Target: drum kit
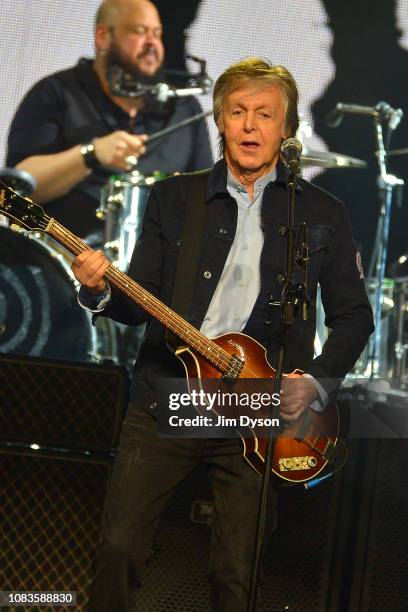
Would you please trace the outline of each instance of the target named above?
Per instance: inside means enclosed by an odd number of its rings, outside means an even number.
[[[0,227],[0,352],[39,356],[50,358],[91,362],[110,361],[132,367],[140,345],[141,332],[131,337],[127,328],[102,317],[98,318],[96,326],[92,325],[91,315],[77,306],[77,285],[70,268],[71,258],[64,249],[51,239],[39,233],[27,236],[12,232],[3,221],[4,227]],[[140,233],[148,193],[154,183],[166,177],[162,172],[156,172],[146,175],[134,168],[130,172],[112,175],[102,190],[96,216],[104,221],[103,246],[108,257],[121,271],[126,271],[137,239]],[[381,282],[381,304],[379,345],[376,349],[376,376],[396,378],[404,388],[408,386],[408,255],[404,255],[391,269],[393,279],[383,278]],[[301,167],[342,168],[366,168],[366,162],[344,155],[331,152],[306,150],[301,159]],[[19,171],[2,169],[0,176],[22,194],[27,195],[34,187],[28,176],[18,175]],[[368,347],[358,361],[352,375],[363,378],[372,375],[372,356]],[[317,327],[315,349],[317,355],[327,335],[321,302],[317,299]],[[367,280],[367,289],[374,308],[378,289],[377,278]]]
[[[135,169],[125,174],[112,175],[102,189],[100,203],[96,211],[96,217],[104,221],[104,233],[103,242],[106,255],[121,271],[126,271],[130,261],[135,243],[141,232],[142,221],[149,191],[154,183],[166,177],[164,173],[158,171],[148,175],[143,174]]]

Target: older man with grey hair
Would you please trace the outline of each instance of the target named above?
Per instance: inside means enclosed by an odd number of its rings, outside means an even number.
[[[186,269],[193,265],[185,315],[192,326],[211,338],[232,332],[244,332],[265,347],[268,363],[275,366],[280,339],[280,309],[271,307],[271,295],[280,296],[285,272],[286,242],[281,228],[287,224],[287,171],[280,159],[281,142],[296,132],[298,91],[292,75],[282,66],[273,66],[260,58],[249,58],[229,67],[219,78],[214,89],[214,111],[224,157],[208,172],[176,176],[155,185],[148,201],[142,233],[133,253],[128,275],[168,307],[183,284],[176,272],[187,256],[186,243],[198,243],[198,261],[185,261]],[[247,604],[261,478],[244,460],[239,439],[158,437],[157,415],[160,419],[167,408],[158,387],[159,380],[184,377],[184,367],[168,347],[164,326],[106,282],[107,261],[102,252],[86,251],[77,257],[72,268],[82,286],[79,297],[84,306],[129,325],[151,321],[134,373],[130,406],[122,431],[119,449],[107,498],[101,552],[96,562],[90,609],[99,612],[125,612],[131,609],[131,593],[140,580],[160,514],[179,482],[202,460],[207,466],[214,496],[210,572],[212,583],[211,603],[215,612],[245,612]],[[297,229],[305,224],[309,229],[308,293],[313,302],[320,283],[327,324],[332,330],[320,356],[314,359],[315,309],[310,305],[308,320],[296,319],[287,338],[285,371],[302,370],[283,382],[280,416],[289,423],[297,421],[306,410],[324,410],[334,380],[341,380],[353,366],[373,329],[372,314],[356,259],[356,251],[343,205],[335,198],[300,178],[294,221]],[[202,220],[191,237],[185,230],[192,206],[196,216],[202,210]],[[274,521],[274,494],[271,490],[269,520]],[[251,369],[246,353],[236,352],[245,358],[244,368]],[[201,371],[209,370],[205,358]],[[297,385],[287,384],[295,377]]]

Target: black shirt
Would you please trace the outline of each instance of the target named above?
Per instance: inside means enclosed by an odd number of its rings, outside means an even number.
[[[76,66],[49,76],[38,82],[26,95],[16,112],[10,129],[6,162],[7,166],[14,166],[29,156],[56,153],[118,130],[125,130],[134,134],[152,133],[201,112],[201,106],[194,97],[178,99],[169,116],[138,114],[132,126],[129,115],[106,96],[93,69],[91,60],[81,59]],[[147,145],[146,154],[139,158],[138,169],[143,173],[148,174],[158,170],[167,174],[199,170],[212,165],[212,157],[205,120],[200,120]],[[117,170],[100,167],[75,186],[69,193],[45,204],[46,212],[57,219],[75,233],[82,236],[102,231],[102,223],[96,219],[95,212],[99,202],[101,188],[112,174],[118,174]]]

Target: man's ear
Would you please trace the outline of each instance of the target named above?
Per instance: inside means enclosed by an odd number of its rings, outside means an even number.
[[[107,25],[103,24],[98,24],[95,29],[95,47],[97,51],[106,51],[110,47],[111,41],[111,29]]]

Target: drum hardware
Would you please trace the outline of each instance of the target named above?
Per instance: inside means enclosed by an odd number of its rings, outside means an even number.
[[[401,388],[408,389],[408,371],[407,367],[408,337],[408,282],[404,277],[403,279],[395,279],[395,300],[396,304],[394,325],[395,333],[394,358],[392,373],[393,378],[400,383]]]
[[[370,117],[373,122],[377,145],[376,156],[378,167],[377,183],[380,205],[380,209],[373,251],[369,266],[368,277],[376,279],[375,297],[373,306],[375,330],[368,343],[370,370],[370,377],[381,376],[381,352],[384,341],[382,337],[383,331],[382,321],[383,285],[387,255],[391,210],[393,195],[397,197],[397,204],[401,203],[402,191],[404,184],[403,180],[387,172],[387,152],[384,143],[383,124],[386,129],[385,139],[387,146],[393,133],[398,126],[403,116],[403,110],[395,109],[385,102],[381,101],[374,107],[370,107],[351,104],[338,103],[334,109],[327,115],[326,122],[332,127],[337,127],[343,119],[344,114],[351,114]]]
[[[113,265],[118,265],[119,247],[119,240],[114,240],[116,241],[106,242],[105,241],[103,249],[107,258],[115,264]]]
[[[395,355],[394,357],[395,346],[394,342],[395,338],[396,286],[395,280],[386,278],[383,282],[382,294],[381,311],[382,340],[380,351],[379,376],[388,378],[392,375],[395,379]],[[315,357],[321,353],[323,345],[327,338],[330,330],[325,326],[325,316],[320,294],[320,287],[318,287],[316,299],[316,332],[314,344],[314,351]],[[369,359],[368,346],[367,346],[356,363],[352,371],[347,375],[347,379],[366,379],[370,377],[371,371]],[[366,279],[365,283],[368,296],[372,305],[374,304],[376,292],[377,279]]]
[[[33,175],[26,171],[14,168],[0,168],[0,178],[5,184],[9,186],[20,195],[24,196],[28,196],[35,190],[37,183]]]
[[[408,387],[407,357],[408,345],[407,343],[403,344],[396,342],[395,347],[395,366],[393,374],[393,377],[401,382],[401,387],[407,389]]]
[[[395,343],[395,306],[396,302],[395,293],[395,283],[393,279],[385,278],[384,277],[380,293],[377,287],[377,278],[371,279],[366,279],[366,288],[370,302],[374,311],[378,294],[380,294],[380,315],[375,324],[379,326],[379,334],[380,342],[377,352],[377,359],[375,376],[388,379],[393,376]],[[372,335],[367,345],[357,362],[353,372],[354,376],[365,378],[372,378],[372,349],[373,337]]]
[[[157,181],[165,178],[165,173],[155,172],[147,176],[134,169],[133,171],[119,175],[113,175],[102,189],[100,204],[96,212],[98,219],[105,219],[104,236],[103,242],[105,252],[114,265],[122,271],[126,271],[130,261],[135,243],[140,234],[144,212],[149,191],[152,185]]]
[[[408,280],[408,254],[402,254],[390,267],[390,275],[397,281],[402,282]]]

